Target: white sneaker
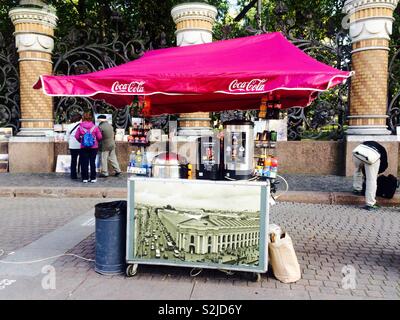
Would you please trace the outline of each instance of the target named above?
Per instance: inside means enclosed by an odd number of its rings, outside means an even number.
[[[96,183],[97,181],[97,179],[93,179],[95,180],[90,180],[91,183]]]
[[[88,183],[88,180],[83,180],[83,183]]]

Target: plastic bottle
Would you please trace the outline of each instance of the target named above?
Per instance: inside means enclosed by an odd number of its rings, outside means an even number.
[[[144,174],[145,176],[149,176],[149,169],[147,157],[147,153],[144,151],[142,158],[142,164],[141,166],[144,170]]]
[[[269,154],[269,156],[267,156],[264,162],[264,174],[262,174],[266,177],[270,177],[271,167],[272,158]]]
[[[192,164],[188,164],[188,179],[193,179],[193,168]]]
[[[277,178],[278,168],[278,159],[275,157],[273,157],[271,161],[271,178]]]
[[[140,150],[138,150],[136,154],[135,161],[135,167],[140,168],[142,167],[142,155]]]
[[[136,156],[134,151],[132,151],[130,155],[129,162],[129,167],[135,167],[135,158]]]

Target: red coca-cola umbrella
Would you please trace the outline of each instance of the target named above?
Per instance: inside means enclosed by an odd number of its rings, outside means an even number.
[[[204,111],[219,111],[233,109],[244,110],[259,109],[262,98],[269,94],[274,99],[279,99],[283,108],[308,106],[317,96],[319,92],[327,90],[341,83],[351,76],[350,72],[341,71],[313,59],[288,41],[281,33],[266,34],[185,47],[173,48],[149,51],[137,60],[112,68],[83,75],[69,76],[59,76],[43,75],[34,86],[35,90],[42,88],[45,94],[52,96],[83,96],[105,101],[115,107],[120,108],[130,104],[135,96],[145,96],[148,102],[144,111],[147,115],[171,114]]]

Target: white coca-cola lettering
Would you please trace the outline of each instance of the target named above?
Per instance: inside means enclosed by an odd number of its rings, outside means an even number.
[[[113,93],[143,93],[144,91],[144,86],[145,82],[143,81],[134,81],[130,83],[121,83],[117,81],[115,82],[114,82],[111,89]]]
[[[241,82],[240,81],[236,79],[236,80],[232,81],[229,86],[229,91],[232,92],[261,92],[265,91],[265,85],[267,81],[267,79],[253,79],[249,81],[245,81]]]

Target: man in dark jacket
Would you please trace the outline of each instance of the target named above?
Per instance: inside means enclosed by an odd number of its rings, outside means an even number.
[[[366,204],[365,209],[370,211],[375,210],[380,207],[376,205],[377,178],[379,174],[383,173],[388,167],[387,154],[386,150],[383,146],[378,143],[374,141],[367,141],[362,143],[375,150],[380,154],[380,158],[373,164],[368,164],[353,156],[353,162],[356,169],[353,178],[353,193],[357,195],[363,195],[363,189],[364,177],[365,179],[365,192]]]
[[[114,131],[113,127],[109,123],[104,115],[100,115],[97,119],[100,121],[99,125],[103,138],[99,147],[99,150],[101,158],[101,173],[99,177],[105,178],[109,176],[108,169],[108,161],[115,171],[115,176],[119,176],[121,174],[121,170],[116,156],[115,149]]]

